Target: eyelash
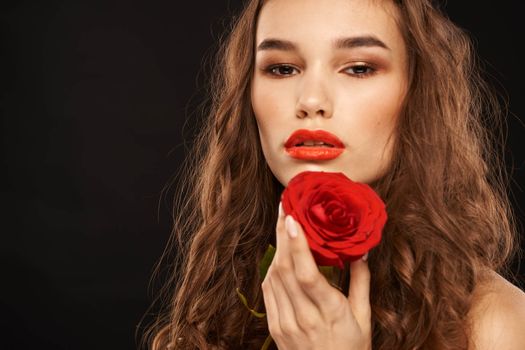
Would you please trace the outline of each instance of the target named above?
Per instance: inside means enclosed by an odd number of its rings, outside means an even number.
[[[357,64],[346,68],[345,71],[349,69],[363,68],[368,69],[368,72],[364,73],[359,73],[349,74],[354,77],[362,79],[372,75],[376,73],[376,69],[369,65],[365,64]],[[277,64],[275,65],[271,65],[265,68],[264,72],[272,76],[279,77],[285,77],[291,75],[289,74],[277,74],[273,72],[276,69],[284,67],[295,69],[297,69],[290,65],[284,64]]]

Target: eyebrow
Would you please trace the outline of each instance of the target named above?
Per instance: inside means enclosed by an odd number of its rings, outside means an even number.
[[[390,50],[390,49],[384,42],[380,40],[376,37],[371,35],[364,35],[366,36],[346,37],[335,39],[333,43],[334,48],[339,49],[351,49],[361,47],[378,47]],[[269,38],[262,41],[257,47],[257,51],[273,50],[290,51],[297,51],[297,45],[291,41],[280,39],[273,38]]]

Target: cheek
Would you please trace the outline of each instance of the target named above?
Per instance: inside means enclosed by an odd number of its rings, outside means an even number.
[[[262,146],[266,153],[271,148],[276,148],[285,136],[281,134],[287,129],[286,118],[283,117],[290,113],[288,104],[290,99],[282,94],[282,90],[277,91],[277,89],[255,79],[252,89],[251,98],[252,106],[256,119]]]
[[[394,129],[400,112],[404,94],[404,90],[401,84],[393,82],[389,83],[384,81],[380,82],[378,80],[378,84],[371,84],[362,88],[353,94],[348,94],[343,100],[345,103],[344,108],[350,116],[351,123],[349,123],[351,138],[350,143],[353,139],[356,144],[363,146],[369,145],[375,149],[379,149],[383,147]]]
[[[285,95],[285,90],[281,88],[276,88],[276,86],[264,81],[260,79],[254,78],[254,81],[252,85],[251,96],[252,106],[256,115],[259,116],[262,121],[272,121],[272,119],[277,120],[278,116],[282,114],[286,107],[286,102],[289,101],[289,97]]]
[[[252,106],[255,116],[259,133],[259,135],[263,149],[266,150],[269,143],[268,138],[270,134],[269,131],[273,122],[270,117],[270,116],[275,114],[272,111],[272,106],[268,103],[271,101],[271,97],[263,93],[259,89],[252,92]]]

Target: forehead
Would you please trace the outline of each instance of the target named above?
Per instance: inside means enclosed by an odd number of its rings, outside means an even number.
[[[321,44],[331,45],[334,39],[340,37],[371,35],[379,38],[393,49],[400,49],[403,44],[403,39],[397,23],[399,16],[397,7],[389,0],[269,0],[263,6],[259,15],[256,34],[256,45],[268,38],[281,38],[297,43],[301,47],[311,46],[313,48]]]

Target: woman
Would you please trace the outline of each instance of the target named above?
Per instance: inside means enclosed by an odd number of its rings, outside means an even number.
[[[167,252],[177,252],[175,263],[166,253],[166,265],[174,266],[173,277],[165,292],[166,311],[151,331],[151,349],[191,348],[260,349],[269,331],[278,349],[525,349],[525,338],[519,327],[525,320],[525,294],[502,277],[516,247],[513,220],[506,195],[505,178],[495,145],[497,138],[482,126],[500,122],[495,98],[488,92],[477,72],[469,38],[426,0],[375,1],[371,0],[251,0],[237,19],[220,52],[210,90],[212,101],[209,116],[195,145],[195,155],[184,174],[186,196],[174,226],[173,241]],[[383,231],[382,243],[365,258],[352,263],[348,298],[327,282],[315,266],[300,225],[278,211],[281,192],[293,176],[305,170],[342,172],[352,180],[370,184],[386,203],[389,219]],[[294,158],[285,144],[293,132],[299,129],[327,131],[340,140],[344,148],[342,155],[332,159]],[[257,275],[257,265],[270,242],[278,248],[264,282]],[[235,287],[242,290],[256,310],[266,310],[266,319],[254,318],[236,296]]]

